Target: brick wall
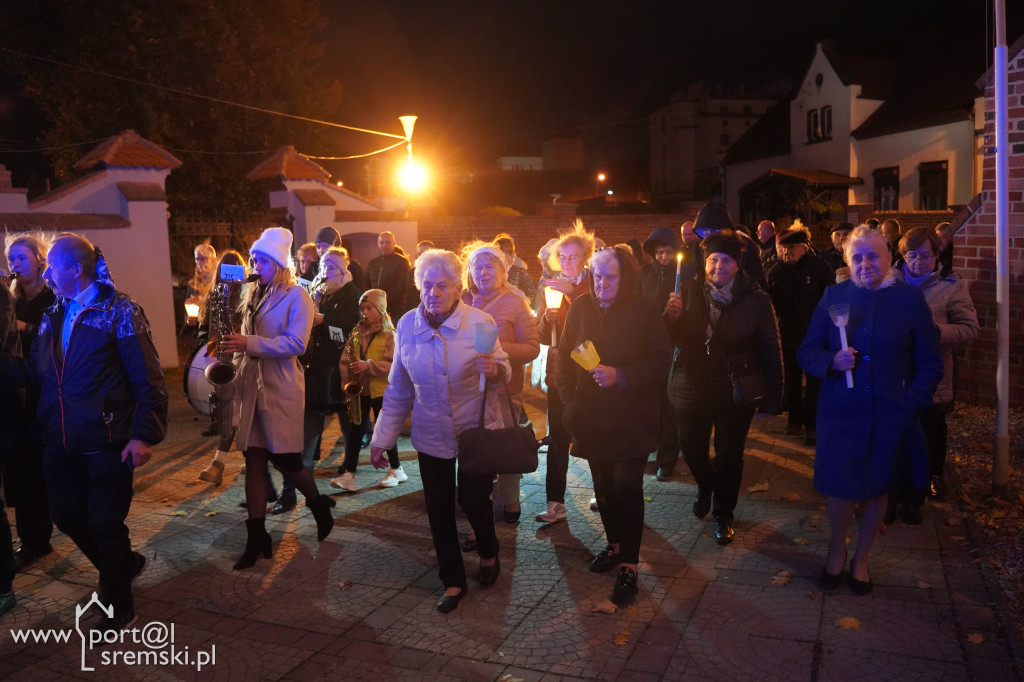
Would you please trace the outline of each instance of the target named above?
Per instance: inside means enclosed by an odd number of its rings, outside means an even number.
[[[966,401],[991,405],[995,403],[996,342],[995,251],[995,155],[986,151],[984,159],[980,208],[967,220],[954,238],[954,268],[968,281],[971,294],[977,308],[981,331],[979,339],[961,354],[958,373],[959,396]],[[1024,316],[1019,308],[1024,292],[1024,157],[1024,53],[1010,54],[1008,78],[1009,182],[1009,214],[1008,227],[1010,283],[1010,404],[1016,406],[1024,404],[1024,378],[1021,373],[1021,359],[1024,355]],[[994,116],[994,80],[986,85],[986,150],[995,145]]]

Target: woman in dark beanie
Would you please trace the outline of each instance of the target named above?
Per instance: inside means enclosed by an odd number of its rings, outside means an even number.
[[[570,306],[561,340],[563,351],[557,357],[557,381],[565,406],[563,422],[573,438],[575,454],[589,461],[600,514],[609,545],[592,561],[591,570],[598,573],[620,567],[612,598],[618,604],[629,603],[637,593],[637,567],[644,520],[643,473],[649,452],[656,447],[659,433],[658,405],[670,359],[670,345],[660,311],[639,293],[637,261],[624,244],[611,249],[600,249],[590,258],[590,291],[576,298]],[[569,352],[587,341],[592,342],[600,358],[598,366],[587,371],[573,360]]]
[[[745,439],[756,408],[771,414],[781,413],[782,363],[778,328],[769,297],[739,269],[745,243],[729,229],[708,235],[703,241],[704,268],[696,278],[685,283],[679,294],[671,293],[666,312],[670,322],[670,334],[677,349],[669,380],[669,397],[675,409],[682,452],[699,488],[692,512],[701,520],[712,510],[717,525],[715,539],[725,546],[733,540],[733,517],[742,476]],[[733,379],[758,373],[765,380],[766,398],[755,407],[735,388]],[[716,457],[711,460],[708,447],[713,428]]]

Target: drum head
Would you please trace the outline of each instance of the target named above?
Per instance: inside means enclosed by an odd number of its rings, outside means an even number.
[[[189,403],[200,415],[208,417],[210,413],[209,395],[214,391],[214,386],[206,379],[205,372],[206,367],[214,362],[216,358],[208,355],[208,345],[204,343],[193,351],[186,365],[183,379],[184,383],[185,393]]]

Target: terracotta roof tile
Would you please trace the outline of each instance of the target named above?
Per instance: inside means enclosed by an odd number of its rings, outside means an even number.
[[[297,152],[294,147],[289,145],[281,148],[272,156],[259,164],[245,176],[251,180],[278,179],[293,180],[314,180],[327,181],[330,177],[330,173],[304,155]]]
[[[116,185],[127,201],[167,201],[167,196],[165,190],[160,184],[154,183],[128,182],[121,182]]]
[[[104,170],[99,170],[82,176],[64,184],[36,198],[30,202],[30,208],[36,208],[51,203],[81,188],[106,176],[107,172]]]
[[[51,231],[71,231],[87,229],[120,228],[131,226],[131,222],[119,215],[90,214],[48,213],[9,213],[0,215],[0,227],[10,231],[30,231],[34,230]]]
[[[325,190],[319,189],[296,189],[292,191],[302,204],[306,206],[335,206],[335,201]]]
[[[127,130],[108,139],[77,162],[74,167],[81,170],[89,170],[103,163],[106,167],[176,169],[183,163],[161,147],[141,137],[133,130]]]

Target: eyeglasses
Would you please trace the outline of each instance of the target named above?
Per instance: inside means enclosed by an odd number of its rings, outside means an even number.
[[[923,253],[909,252],[903,255],[905,261],[925,261],[934,260],[935,256],[931,253]]]

